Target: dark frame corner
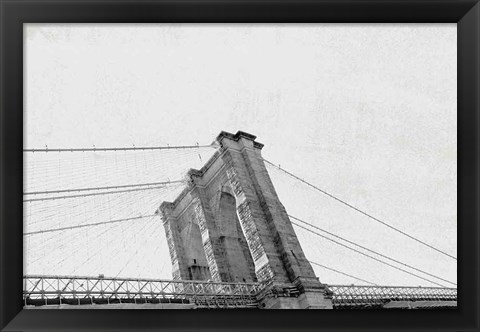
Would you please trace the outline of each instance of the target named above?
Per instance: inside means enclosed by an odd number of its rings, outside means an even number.
[[[1,164],[0,279],[0,329],[7,331],[34,330],[116,330],[122,329],[201,330],[363,330],[447,330],[478,331],[480,327],[478,315],[479,309],[479,216],[477,207],[479,196],[479,162],[478,137],[480,102],[480,5],[478,0],[277,0],[232,1],[222,0],[137,0],[97,0],[35,0],[0,0],[1,28],[1,139],[0,160]],[[22,234],[23,128],[23,24],[35,22],[55,23],[60,22],[150,23],[157,22],[296,22],[354,23],[359,22],[382,23],[392,22],[405,23],[457,23],[458,58],[458,204],[459,306],[457,310],[408,311],[294,311],[207,311],[195,310],[191,311],[123,310],[121,314],[114,310],[22,310],[21,292],[22,288],[23,254]]]

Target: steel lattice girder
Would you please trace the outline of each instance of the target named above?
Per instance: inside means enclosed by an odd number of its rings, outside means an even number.
[[[429,287],[407,287],[385,286],[356,286],[334,285],[327,286],[333,293],[333,304],[336,306],[349,305],[381,305],[387,302],[394,301],[457,301],[457,289],[451,288]]]
[[[57,298],[60,302],[70,300],[92,299],[104,299],[108,301],[123,301],[174,300],[178,301],[191,300],[200,306],[209,307],[230,307],[256,305],[256,295],[267,285],[260,283],[229,283],[197,281],[143,279],[83,277],[60,276],[24,276],[24,300],[41,300],[46,302]],[[332,300],[335,307],[349,306],[358,307],[382,305],[391,301],[457,301],[457,290],[453,288],[427,287],[366,286],[342,285],[331,285],[327,288],[333,292]]]
[[[230,298],[237,301],[246,297],[254,300],[261,285],[254,283],[227,283],[192,281],[166,280],[129,279],[53,276],[24,276],[24,298],[35,299],[53,299],[57,298],[72,299],[93,297],[98,298],[119,299],[169,298],[173,299],[186,298],[215,298],[216,300]]]

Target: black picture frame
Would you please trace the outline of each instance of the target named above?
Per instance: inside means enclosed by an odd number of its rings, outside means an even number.
[[[144,1],[38,0],[34,1],[0,0],[1,19],[1,143],[0,158],[1,162],[0,285],[0,328],[5,331],[104,330],[160,330],[164,331],[217,330],[281,331],[312,330],[372,331],[377,330],[424,330],[479,331],[479,221],[478,217],[479,179],[479,154],[478,147],[480,71],[480,5],[477,0],[302,0],[240,1],[210,0]],[[22,291],[23,252],[22,231],[23,206],[22,202],[23,184],[23,23],[102,23],[202,22],[219,23],[285,23],[289,22],[312,23],[318,22],[329,23],[457,23],[458,33],[458,279],[458,308],[454,310],[361,310],[289,311],[267,310],[120,310],[23,310]]]

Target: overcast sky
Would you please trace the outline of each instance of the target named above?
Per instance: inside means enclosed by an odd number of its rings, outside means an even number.
[[[296,24],[230,25],[216,24],[94,25],[26,24],[24,31],[25,57],[25,147],[111,147],[210,144],[222,129],[234,133],[239,129],[256,135],[259,142],[264,143],[263,157],[389,224],[455,256],[457,249],[457,173],[456,24]],[[162,224],[158,217],[25,237],[27,274],[95,275],[160,278],[171,278],[170,262]],[[200,167],[214,150],[202,148],[170,152],[26,154],[26,192],[152,182],[180,179],[189,167]],[[276,170],[268,167],[281,200],[290,214],[384,254],[456,283],[456,262],[401,235],[350,209]],[[151,214],[162,200],[174,198],[182,186],[173,186],[168,189],[84,198],[25,203],[25,232]],[[379,284],[402,285],[432,285],[427,282],[380,264],[296,227],[303,249],[310,260]],[[361,283],[356,280],[319,267],[314,268],[321,281],[330,284]]]

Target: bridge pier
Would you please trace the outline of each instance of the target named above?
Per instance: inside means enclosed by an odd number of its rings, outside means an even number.
[[[332,302],[325,286],[320,283],[304,254],[285,209],[277,195],[266,168],[261,154],[262,144],[255,141],[256,136],[240,131],[236,135],[222,131],[215,141],[221,146],[201,170],[189,170],[187,177],[189,185],[172,203],[166,202],[162,203],[158,210],[164,224],[172,262],[174,278],[205,280],[210,279],[223,282],[246,282],[257,281],[269,284],[258,298],[262,308],[293,308],[328,309],[332,308]],[[205,268],[204,273],[191,274],[194,262]]]
[[[281,285],[268,285],[263,291],[259,293],[257,297],[259,304],[259,308],[264,309],[333,309],[332,296],[333,294],[328,291],[324,285],[315,283],[319,281],[316,279],[314,284],[307,289],[300,290],[302,287],[293,287],[289,284]]]

